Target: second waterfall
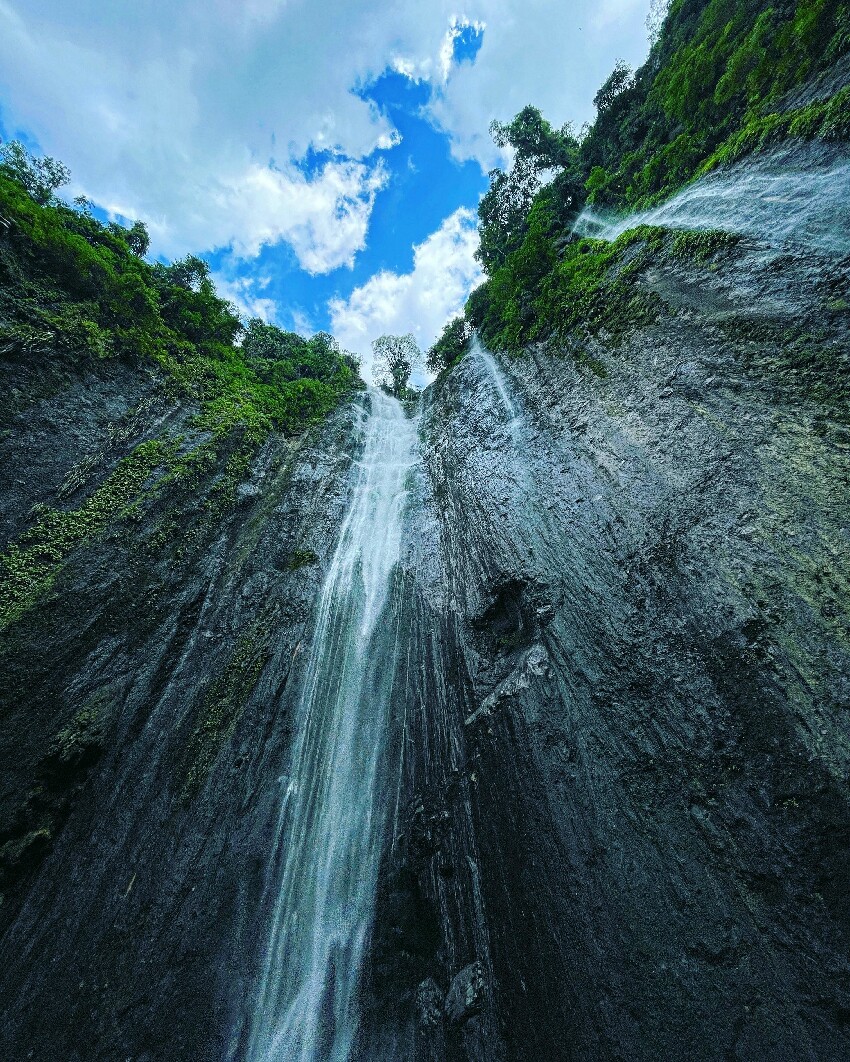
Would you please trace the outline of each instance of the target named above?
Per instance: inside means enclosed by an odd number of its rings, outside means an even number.
[[[389,602],[392,576],[400,551],[408,474],[415,458],[416,428],[395,399],[371,390],[365,438],[352,499],[321,594],[314,636],[299,706],[298,727],[278,826],[271,928],[247,1055],[251,1062],[344,1062],[350,1057],[358,1026],[358,986],[372,917],[385,818],[382,772],[395,667],[396,639],[387,623],[378,624]]]

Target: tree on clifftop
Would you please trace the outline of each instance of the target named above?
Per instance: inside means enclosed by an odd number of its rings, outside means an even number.
[[[54,201],[55,192],[70,181],[70,171],[65,165],[50,157],[37,158],[28,152],[20,141],[12,140],[0,146],[0,166],[23,186],[36,203],[43,206]]]
[[[527,106],[509,123],[491,122],[490,130],[497,147],[513,149],[513,163],[509,173],[496,168],[490,172],[490,188],[481,201],[478,212],[480,244],[476,256],[490,276],[522,242],[527,230],[529,210],[547,174],[555,174],[560,196],[568,207],[574,206],[576,191],[572,184],[563,182],[563,174],[572,170],[577,156],[578,143],[569,125],[555,130],[536,107]]]
[[[403,336],[384,335],[372,342],[373,358],[373,373],[376,383],[385,390],[399,398],[403,398],[407,396],[410,376],[413,370],[420,363],[421,355],[413,334],[408,334]]]

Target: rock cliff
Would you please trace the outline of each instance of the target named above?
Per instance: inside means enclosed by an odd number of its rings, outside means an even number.
[[[276,435],[261,446],[231,435],[219,440],[192,427],[194,407],[180,405],[134,368],[60,363],[47,378],[27,364],[4,364],[10,394],[17,395],[3,440],[3,497],[13,533],[47,503],[69,514],[86,513],[87,499],[104,498],[109,511],[72,548],[46,590],[5,631],[2,651],[3,891],[2,991],[7,1015],[0,1038],[6,1059],[220,1059],[233,1053],[266,927],[260,913],[279,804],[278,778],[286,766],[299,667],[310,632],[311,610],[346,507],[363,410],[353,402],[296,444]],[[146,444],[158,448],[129,486],[125,468]]]
[[[379,998],[400,1002],[399,1025],[413,1012],[418,1058],[535,1059],[839,1059],[848,1053],[848,697],[850,693],[847,600],[848,471],[846,263],[752,243],[682,260],[669,241],[635,279],[636,289],[657,299],[655,323],[577,345],[571,357],[537,350],[501,366],[479,350],[434,386],[424,400],[421,494],[405,569],[412,655],[402,756],[405,799],[378,909],[374,974]]]
[[[363,1004],[360,1057],[441,1060],[845,1058],[850,1050],[850,883],[848,583],[848,343],[850,262],[807,250],[659,236],[628,278],[647,312],[563,350],[532,349],[508,363],[475,349],[426,391],[419,412],[421,454],[410,487],[404,545],[391,603],[402,649],[393,701],[384,796],[388,827]],[[215,438],[194,427],[192,412],[132,365],[57,362],[50,370],[7,360],[2,450],[4,523],[27,607],[6,613],[2,652],[3,888],[0,990],[7,1004],[0,1042],[8,1059],[238,1059],[268,931],[264,885],[313,610],[348,502],[368,396],[357,395],[300,441]]]

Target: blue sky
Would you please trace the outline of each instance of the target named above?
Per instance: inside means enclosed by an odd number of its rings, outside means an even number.
[[[328,307],[332,300],[343,299],[382,270],[397,274],[410,273],[414,263],[414,247],[427,239],[460,205],[473,209],[489,183],[479,163],[469,159],[461,162],[452,158],[448,138],[434,127],[423,112],[431,94],[427,82],[415,82],[401,74],[389,70],[359,92],[376,104],[388,117],[400,136],[400,144],[380,153],[386,169],[386,182],[376,200],[370,219],[367,243],[354,259],[352,266],[339,268],[325,274],[311,274],[299,269],[296,255],[284,246],[265,247],[252,262],[234,261],[227,251],[220,251],[209,258],[218,275],[243,279],[258,275],[271,281],[262,291],[280,307],[280,323],[288,327],[308,323],[307,327],[328,329],[332,326]],[[310,154],[302,166],[306,173],[314,173],[333,156]]]
[[[376,0],[174,0],[169,5],[140,0],[0,0],[0,134],[63,160],[74,174],[68,195],[88,195],[103,216],[145,220],[152,235],[152,252],[167,259],[198,252],[209,260],[220,291],[248,315],[258,315],[299,331],[329,330],[368,361],[370,341],[383,332],[413,332],[425,349],[480,279],[475,252],[475,211],[491,167],[503,162],[487,134],[491,119],[508,120],[527,103],[537,104],[554,124],[592,120],[592,97],[619,57],[635,65],[645,57],[648,0],[470,0],[466,4]]]

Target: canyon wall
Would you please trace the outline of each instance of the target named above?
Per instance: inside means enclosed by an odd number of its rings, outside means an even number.
[[[364,988],[357,1057],[444,1060],[843,1058],[850,1052],[850,882],[848,584],[848,260],[824,253],[725,240],[679,242],[668,235],[629,277],[647,313],[562,349],[533,348],[507,362],[476,348],[428,389],[419,406],[419,455],[408,477],[405,533],[385,617],[398,647],[380,812],[388,818]],[[219,440],[196,427],[192,410],[129,364],[58,361],[49,369],[7,359],[2,454],[6,555],[40,575],[24,608],[8,613],[0,660],[3,829],[0,988],[7,1005],[0,1039],[5,1057],[73,1060],[242,1058],[271,919],[270,861],[316,605],[350,502],[371,398],[360,392],[300,440]],[[27,527],[51,530],[40,553],[27,552]]]

